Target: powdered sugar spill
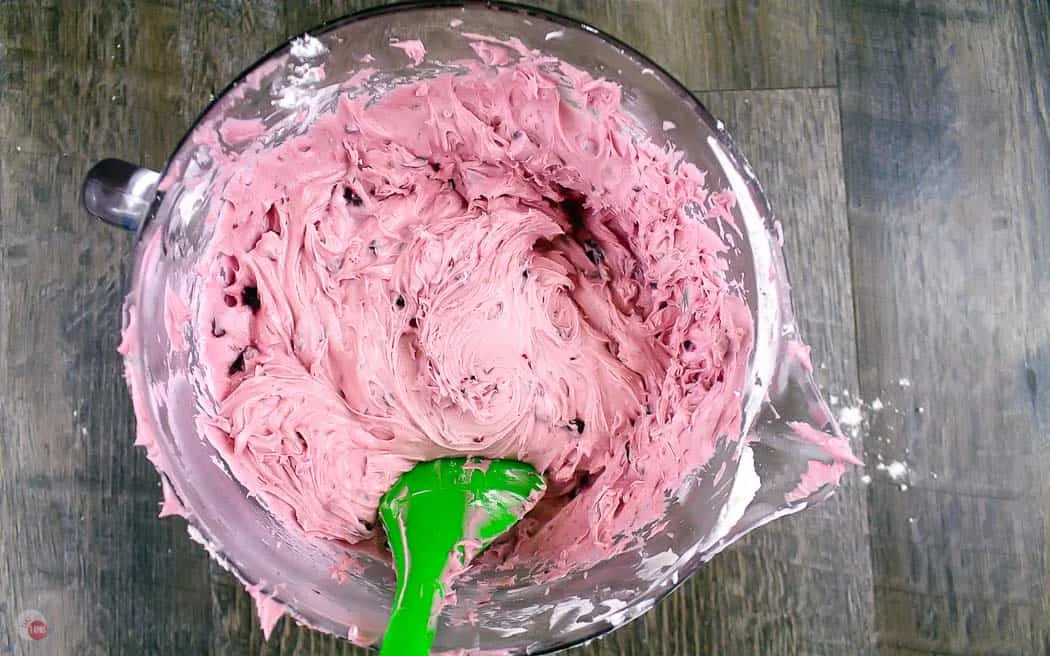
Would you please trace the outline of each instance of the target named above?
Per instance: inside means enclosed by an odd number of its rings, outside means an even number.
[[[860,476],[860,482],[865,485],[871,484],[875,479],[885,480],[893,484],[902,491],[907,491],[917,474],[905,460],[911,451],[905,448],[900,456],[891,452],[893,441],[888,437],[894,433],[893,425],[875,424],[876,418],[882,412],[898,415],[902,412],[891,402],[878,397],[869,402],[847,389],[842,389],[839,394],[828,393],[827,398],[834,411],[841,429],[854,440],[861,440],[876,451],[867,455],[876,462],[872,470]],[[898,381],[898,386],[903,389],[912,387],[910,379],[901,377]],[[925,413],[925,408],[915,405],[915,412],[920,415]],[[931,480],[937,480],[937,475],[931,471],[928,475]],[[871,447],[876,444],[881,446]]]
[[[909,470],[907,464],[901,461],[893,461],[888,463],[879,463],[876,467],[877,470],[885,472],[893,481],[902,481],[907,475]]]
[[[328,52],[328,50],[320,40],[308,34],[292,39],[290,52],[293,57],[300,59],[309,59],[318,57]]]
[[[860,426],[864,418],[860,405],[851,407],[845,407],[840,410],[838,419],[840,424],[844,427],[854,428]]]
[[[291,56],[304,61],[299,64],[290,65],[291,73],[274,85],[273,92],[275,97],[273,104],[283,109],[317,108],[317,85],[325,79],[325,71],[323,61],[312,62],[307,60],[314,59],[328,51],[324,45],[316,39],[307,35],[292,41]]]
[[[899,484],[901,491],[907,491],[908,485],[905,481],[909,478],[910,470],[908,466],[905,462],[897,460],[886,463],[882,461],[876,465],[876,470],[883,472],[894,482]]]

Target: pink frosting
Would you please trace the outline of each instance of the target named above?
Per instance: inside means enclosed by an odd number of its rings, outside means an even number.
[[[185,301],[169,287],[165,294],[165,330],[169,338],[171,349],[181,351],[187,349],[186,333],[191,321],[191,312]]]
[[[267,592],[268,582],[263,580],[255,584],[245,586],[246,590],[255,602],[261,629],[266,640],[268,640],[277,624],[286,611],[286,607],[274,599],[272,592]],[[273,588],[280,589],[284,585],[278,584]]]
[[[390,46],[403,50],[407,56],[411,59],[414,65],[419,65],[424,59],[426,52],[424,45],[420,40],[408,40],[404,41],[392,41]]]
[[[335,111],[278,148],[242,158],[211,218],[216,228],[206,261],[206,286],[194,317],[197,337],[219,408],[200,422],[238,480],[283,521],[313,536],[354,544],[376,537],[376,507],[382,494],[416,462],[457,454],[521,459],[536,466],[548,479],[548,495],[491,558],[583,567],[626,546],[613,540],[661,517],[664,497],[713,454],[717,438],[740,436],[740,400],[752,338],[751,314],[724,280],[723,239],[685,212],[712,217],[731,217],[732,193],[705,188],[703,173],[672,149],[657,146],[620,107],[620,88],[569,66],[525,59],[514,65],[434,78],[398,88],[373,104],[343,97]],[[491,42],[478,42],[478,55],[487,63],[505,63],[508,51]]]
[[[189,519],[189,515],[172,489],[166,478],[161,477],[163,497],[159,517],[178,516]]]
[[[258,138],[266,131],[262,121],[258,119],[240,119],[228,118],[219,125],[218,129],[220,137],[226,144],[237,144]]]

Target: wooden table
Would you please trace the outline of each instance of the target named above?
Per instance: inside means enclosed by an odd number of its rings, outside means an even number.
[[[786,247],[803,334],[813,346],[821,382],[840,407],[862,406],[864,421],[854,440],[869,464],[830,503],[762,529],[711,563],[644,619],[572,654],[674,655],[723,654],[1050,654],[1047,564],[1050,418],[1050,14],[1046,0],[868,0],[548,0],[540,3],[609,30],[667,66],[726,122],[767,187],[788,235]],[[132,443],[133,422],[117,352],[121,291],[132,237],[94,223],[77,204],[80,181],[91,162],[111,154],[158,167],[208,98],[261,53],[308,27],[375,2],[166,1],[116,3],[7,2],[0,4],[0,475],[0,653],[35,654],[358,654],[335,639],[282,622],[269,644],[263,642],[246,595],[187,538],[182,520],[158,520],[158,477]],[[48,637],[34,644],[12,636],[15,617],[25,608],[39,609],[48,621]]]

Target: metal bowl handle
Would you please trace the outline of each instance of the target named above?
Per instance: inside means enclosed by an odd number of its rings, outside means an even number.
[[[158,172],[119,159],[109,158],[96,163],[87,174],[82,187],[82,204],[89,213],[107,223],[133,232],[138,230],[153,201],[160,176]]]

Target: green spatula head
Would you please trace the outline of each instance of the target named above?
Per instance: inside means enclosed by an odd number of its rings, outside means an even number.
[[[450,458],[421,463],[404,475],[381,499],[379,513],[388,537],[397,577],[397,587],[390,621],[382,643],[381,656],[425,656],[434,638],[437,617],[452,578],[466,567],[473,558],[518,521],[535,504],[545,489],[544,479],[529,465],[518,461],[471,458]]]

